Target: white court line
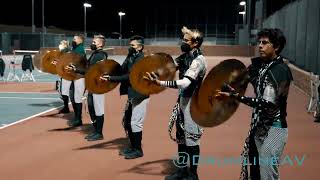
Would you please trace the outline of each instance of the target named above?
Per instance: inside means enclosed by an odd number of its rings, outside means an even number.
[[[0,99],[21,99],[36,100],[41,100],[56,99],[61,99],[59,98],[31,98],[17,97],[0,97]]]
[[[53,93],[41,92],[0,92],[0,94],[60,94],[57,92]]]
[[[24,119],[22,119],[13,123],[5,125],[5,126],[0,127],[0,130],[16,124],[29,120],[33,118],[49,112],[60,108],[64,106],[63,104],[62,106],[61,106],[54,108],[48,110],[37,114],[31,116]]]

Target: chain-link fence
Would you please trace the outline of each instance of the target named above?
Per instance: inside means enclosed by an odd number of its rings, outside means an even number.
[[[72,41],[73,37],[72,35],[59,34],[47,33],[9,33],[5,32],[0,34],[0,48],[5,54],[12,53],[12,51],[17,49],[30,50],[38,50],[43,47],[58,47],[59,42],[64,39],[67,40]],[[237,45],[239,41],[239,29],[242,25],[214,24],[199,24],[201,25],[190,26],[187,28],[197,28],[203,33],[204,37],[203,45]],[[145,45],[177,45],[180,43],[181,33],[181,29],[184,25],[176,24],[157,24],[155,25],[146,25],[145,33],[141,35],[145,36]],[[107,46],[128,46],[128,39],[108,38],[107,41]],[[87,33],[90,35],[85,41],[85,45],[87,48],[91,44],[92,38],[92,33]],[[106,34],[105,32],[106,37],[111,37]]]

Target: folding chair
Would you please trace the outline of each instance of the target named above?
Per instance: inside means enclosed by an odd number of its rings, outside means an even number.
[[[33,80],[31,81],[35,82],[34,75],[33,77],[32,70],[34,70],[34,67],[32,61],[32,57],[29,53],[28,55],[24,55],[23,57],[22,64],[22,68],[23,72],[21,78],[21,82],[25,80]]]

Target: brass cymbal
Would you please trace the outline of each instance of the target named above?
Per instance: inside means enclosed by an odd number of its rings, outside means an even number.
[[[42,62],[42,58],[49,52],[54,50],[58,51],[60,49],[56,48],[41,48],[38,53],[35,54],[33,58],[33,64],[38,70],[43,71]]]
[[[244,95],[248,84],[248,73],[245,65],[241,61],[234,59],[228,59],[223,61],[213,68],[211,70],[206,77],[198,91],[196,91],[192,98],[190,109],[192,118],[195,122],[201,126],[206,127],[213,127],[221,124],[229,119],[239,106],[239,102],[233,98],[228,97],[224,97],[216,98],[216,95],[218,95],[217,91],[220,91],[223,87],[225,82],[226,83],[233,87],[240,95]]]
[[[103,60],[98,62],[90,67],[86,73],[85,76],[85,81],[86,87],[88,91],[97,94],[102,94],[107,92],[110,91],[116,87],[119,83],[101,80],[100,77],[104,75],[105,74],[117,76],[121,74],[121,68],[120,64],[116,62],[117,61],[110,59],[106,59],[108,60]]]
[[[146,72],[154,72],[158,75],[160,80],[166,80],[166,81],[174,79],[176,70],[176,67],[172,58],[170,55],[163,53],[156,53],[145,57],[136,63],[132,68],[130,74],[130,82],[133,88],[140,93],[146,95],[154,94],[159,93],[165,89],[164,87],[160,87],[156,85],[151,82],[144,79],[143,78],[146,74]]]
[[[77,54],[73,52],[69,52],[67,53],[63,53],[60,57],[60,59],[56,65],[57,70],[57,74],[62,78],[68,80],[74,80],[85,77],[82,75],[66,69],[67,66],[71,64],[74,64],[78,70],[79,69],[85,70],[87,67],[87,61],[84,57]]]
[[[51,51],[50,51],[45,54],[42,58],[41,65],[42,71],[47,72],[53,74],[57,74],[57,70],[56,65],[52,64],[53,61],[57,61],[58,62],[60,57],[63,53],[59,51],[55,50]]]

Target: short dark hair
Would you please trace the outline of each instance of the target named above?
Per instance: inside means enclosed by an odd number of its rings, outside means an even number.
[[[106,42],[105,38],[106,37],[100,34],[97,35],[94,35],[94,38],[100,39],[102,41],[102,45],[105,46],[105,42]]]
[[[137,42],[143,46],[144,44],[144,37],[137,35],[132,36],[129,40],[129,41],[133,41],[134,40],[139,41]]]
[[[279,55],[283,49],[286,43],[286,39],[283,33],[280,29],[274,28],[264,28],[266,29],[262,29],[258,34],[258,39],[265,37],[269,38],[270,42],[272,43],[274,48],[278,48],[278,50],[276,52],[277,55]]]

